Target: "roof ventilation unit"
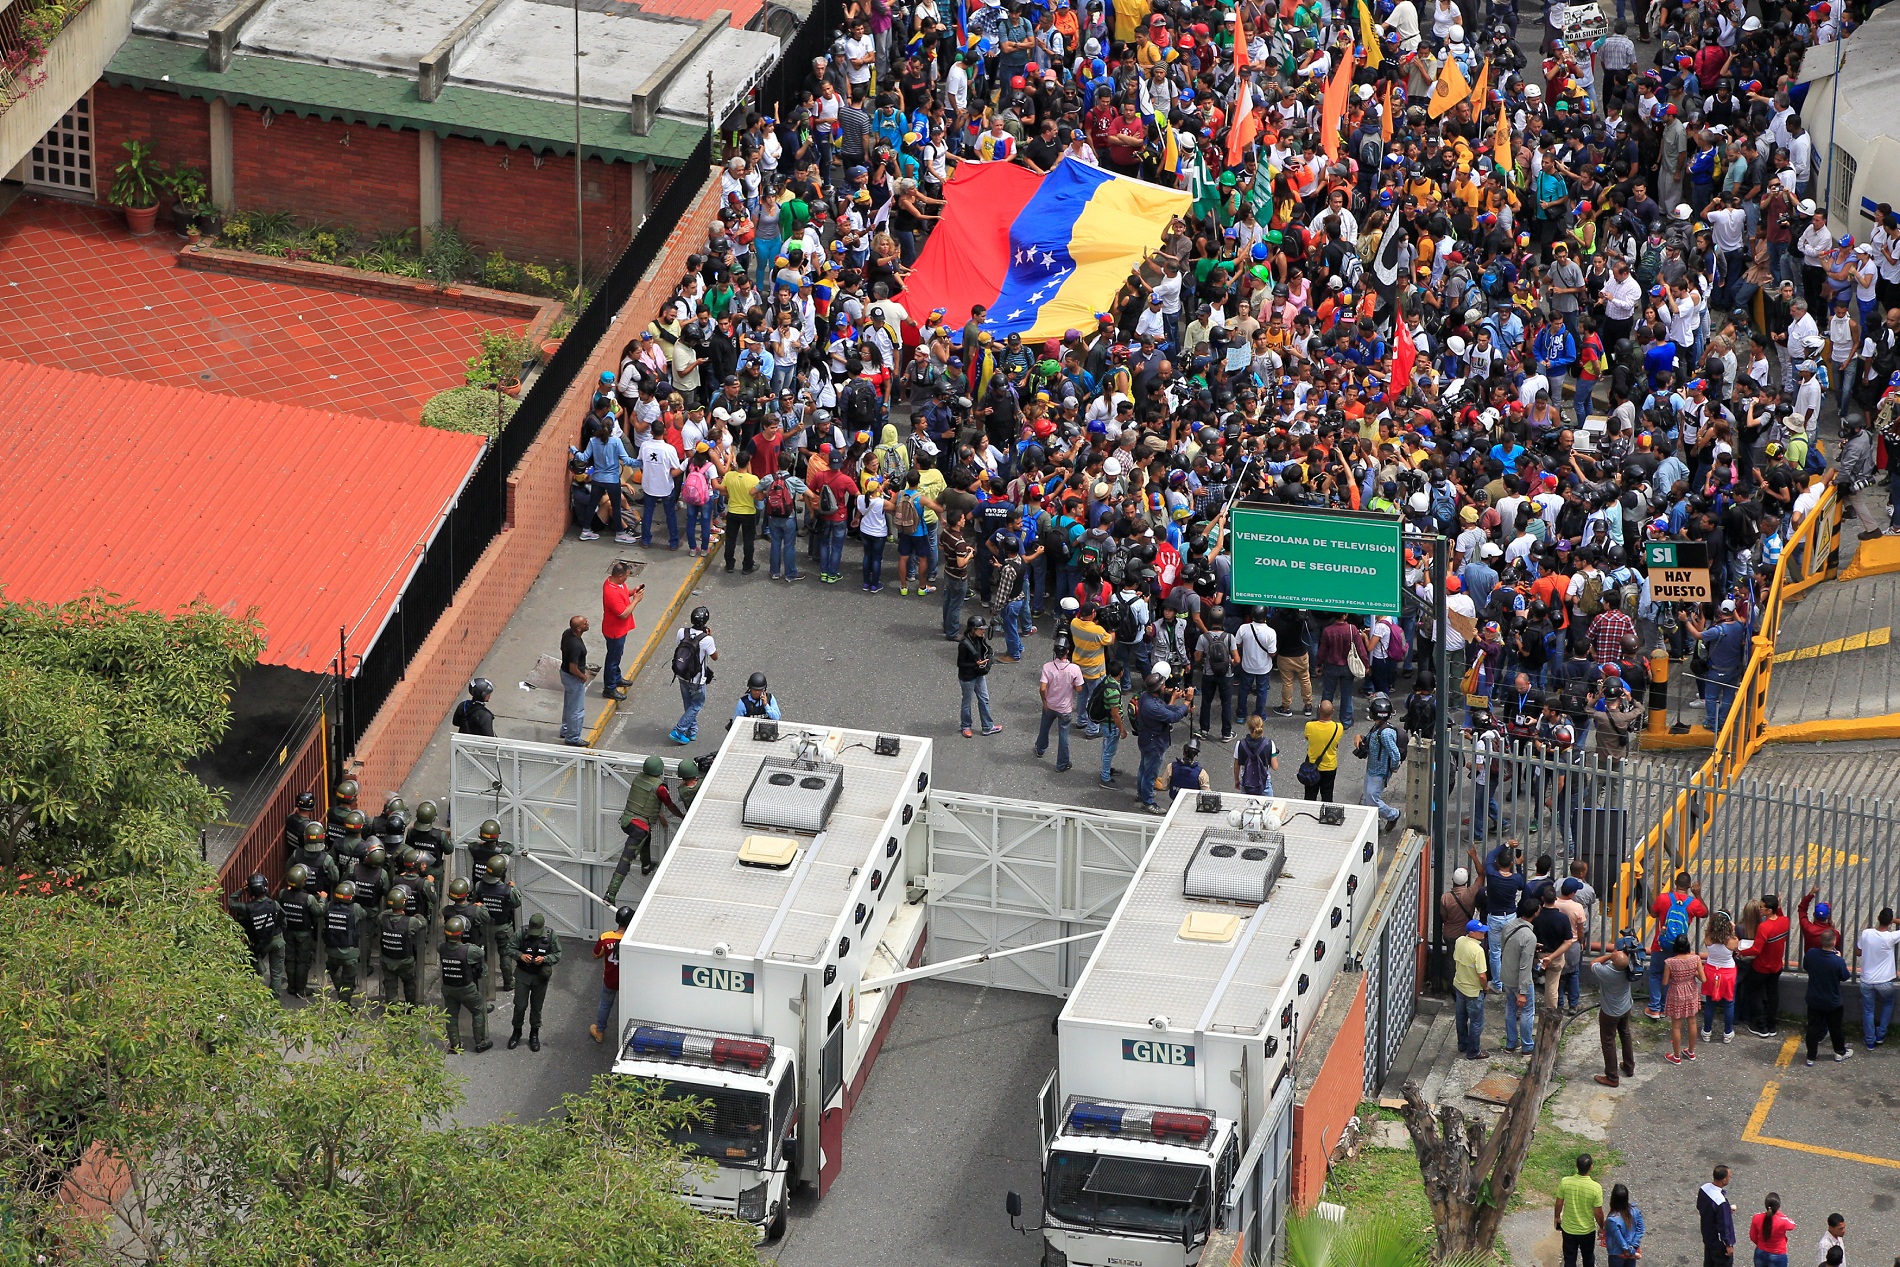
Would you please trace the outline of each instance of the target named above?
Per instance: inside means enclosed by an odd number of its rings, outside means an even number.
[[[1268,830],[1234,832],[1217,830],[1205,833],[1185,871],[1183,893],[1186,898],[1260,905],[1266,902],[1285,865],[1284,833]]]
[[[746,826],[816,835],[824,830],[842,791],[843,767],[826,762],[768,757],[763,760],[744,798],[743,821]]]

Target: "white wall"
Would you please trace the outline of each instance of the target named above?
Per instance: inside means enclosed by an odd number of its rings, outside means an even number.
[[[130,32],[131,0],[93,0],[55,39],[38,71],[46,78],[20,101],[0,112],[0,172],[9,172],[20,164],[34,146],[68,109],[95,84]]]

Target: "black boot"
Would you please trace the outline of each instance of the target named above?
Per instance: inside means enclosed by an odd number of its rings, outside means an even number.
[[[512,1050],[517,1048],[521,1042],[521,1031],[519,1027],[513,1029],[507,1044],[508,1049]]]
[[[494,1045],[492,1041],[484,1040],[481,1042],[474,1044],[471,1050],[477,1054],[491,1050]]]
[[[533,1028],[530,1030],[529,1043],[530,1052],[539,1052],[541,1048],[538,1028]]]

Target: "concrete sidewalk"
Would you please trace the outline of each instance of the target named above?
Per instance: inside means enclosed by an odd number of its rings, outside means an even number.
[[[636,565],[629,585],[646,585],[645,595],[637,609],[622,666],[623,676],[631,682],[660,645],[659,637],[678,621],[711,558],[691,558],[684,549],[617,545],[608,538],[583,543],[570,529],[483,660],[477,673],[496,684],[491,704],[497,736],[558,743],[562,694],[558,689],[531,689],[524,684],[542,655],[558,656],[561,636],[571,616],[586,615],[593,628],[586,637],[589,665],[601,665],[605,654],[601,625],[601,587],[614,560],[625,557]],[[446,812],[450,774],[449,738],[455,730],[447,715],[402,786],[402,793],[412,806],[421,798],[434,799]],[[590,685],[585,704],[588,737],[596,744],[613,716],[616,704]],[[365,799],[380,802],[389,789],[365,789]],[[458,838],[472,834],[475,824],[454,824]]]

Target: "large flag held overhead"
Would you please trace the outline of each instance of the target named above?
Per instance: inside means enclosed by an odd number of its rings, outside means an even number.
[[[1107,308],[1132,269],[1158,245],[1171,217],[1188,213],[1190,195],[1063,158],[1045,177],[1009,163],[960,165],[945,187],[946,208],[910,275],[903,299],[913,318],[942,307],[953,330],[966,320],[974,303],[988,308],[982,328],[999,338],[1016,332],[1031,340],[1058,337],[1067,329],[1092,330],[1095,313]]]
[[[1321,145],[1329,161],[1337,161],[1340,149],[1340,134],[1351,90],[1354,71],[1354,58],[1349,44],[1342,46],[1340,60],[1322,94],[1321,115]]]
[[[1429,118],[1438,118],[1470,95],[1470,86],[1454,58],[1447,56],[1431,92],[1428,108]]]

